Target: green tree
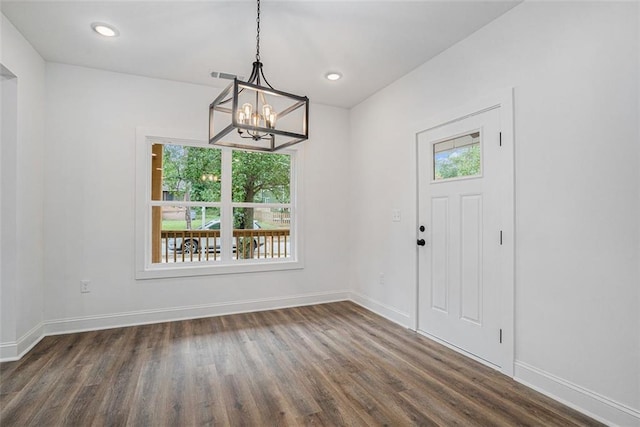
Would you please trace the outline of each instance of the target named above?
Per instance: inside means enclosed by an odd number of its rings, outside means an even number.
[[[220,200],[221,187],[220,183],[221,169],[221,150],[213,149],[185,146],[185,155],[182,160],[185,163],[184,170],[185,179],[191,184],[191,199],[194,200],[208,202],[214,202]]]
[[[184,196],[184,192],[186,180],[184,172],[187,164],[183,161],[184,157],[184,148],[186,147],[176,145],[166,144],[163,147],[163,190],[167,190],[172,194],[174,199],[182,199]]]
[[[440,159],[436,159],[436,178],[441,179],[453,178],[461,176],[469,176],[478,175],[480,172],[480,146],[477,144],[459,149],[455,149],[455,151],[448,156]]]
[[[186,154],[186,147],[178,145],[165,144],[163,154],[163,186],[172,194],[174,199],[182,199],[186,201],[190,201],[191,191],[191,183],[186,173],[187,168],[187,164],[185,160]],[[185,214],[186,228],[191,230],[191,220],[190,209],[185,209],[184,214]]]
[[[266,192],[270,197],[281,203],[287,203],[290,199],[290,159],[289,155],[260,153],[240,151],[234,151],[232,167],[232,201],[237,202],[261,202],[260,196]],[[234,228],[245,229],[252,229],[254,220],[254,208],[235,208],[234,213]],[[237,254],[239,258],[252,258],[255,244],[252,238],[239,238],[237,244]]]
[[[278,203],[288,203],[290,199],[290,159],[289,155],[260,153],[241,151],[234,151],[232,169],[232,201],[237,202],[261,202],[260,195],[266,193]],[[234,227],[244,229],[253,228],[253,208],[241,208],[234,211]]]

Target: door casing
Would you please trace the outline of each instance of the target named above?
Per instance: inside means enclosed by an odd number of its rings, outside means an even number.
[[[509,200],[505,201],[511,206],[512,215],[505,219],[501,226],[502,232],[502,241],[503,286],[500,293],[502,311],[501,316],[503,353],[500,371],[509,377],[514,377],[515,345],[515,198],[515,166],[513,88],[507,88],[486,97],[479,98],[463,106],[431,118],[416,126],[415,136],[416,180],[416,222],[419,219],[419,175],[418,138],[419,134],[475,115],[491,109],[499,108],[500,118],[501,143],[506,159],[510,159],[509,171],[510,177],[509,182],[505,183]],[[415,286],[410,315],[410,324],[413,331],[418,331],[419,294],[418,247],[416,245],[416,257]],[[476,360],[484,362],[471,354],[440,340],[439,342]],[[420,224],[415,223],[416,240],[420,238],[418,228]]]

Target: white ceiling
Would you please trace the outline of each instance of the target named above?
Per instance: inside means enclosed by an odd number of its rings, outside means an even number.
[[[276,89],[307,96],[314,102],[344,107],[352,107],[517,5],[519,1],[325,1],[283,1],[261,0],[261,57],[267,79]],[[212,70],[247,76],[255,58],[256,2],[243,0],[227,1],[3,1],[0,9],[45,60],[94,68],[224,88],[229,81],[209,77]],[[121,32],[115,39],[103,39],[91,30],[90,24],[97,21],[112,24]],[[336,82],[327,81],[323,76],[330,71],[339,71],[344,77]]]

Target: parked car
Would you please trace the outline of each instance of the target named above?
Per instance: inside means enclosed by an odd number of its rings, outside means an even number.
[[[196,253],[206,247],[206,251],[211,252],[221,252],[221,238],[212,239],[214,238],[199,237],[187,238],[183,240],[180,236],[175,238],[168,238],[168,251],[180,253]],[[221,223],[219,219],[211,220],[195,230],[220,230]],[[259,242],[259,238],[254,238],[253,243],[253,248],[254,250],[263,242]],[[253,229],[259,229],[261,228],[257,221],[253,220]],[[232,249],[234,254],[236,251],[236,239],[233,239]]]

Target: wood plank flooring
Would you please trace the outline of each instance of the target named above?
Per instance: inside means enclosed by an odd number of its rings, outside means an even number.
[[[515,382],[499,373],[384,319],[349,301],[312,306],[47,337],[20,361],[0,364],[0,426],[195,426],[200,425],[263,426],[281,425],[368,426],[382,425],[397,426],[591,426],[599,423]]]

